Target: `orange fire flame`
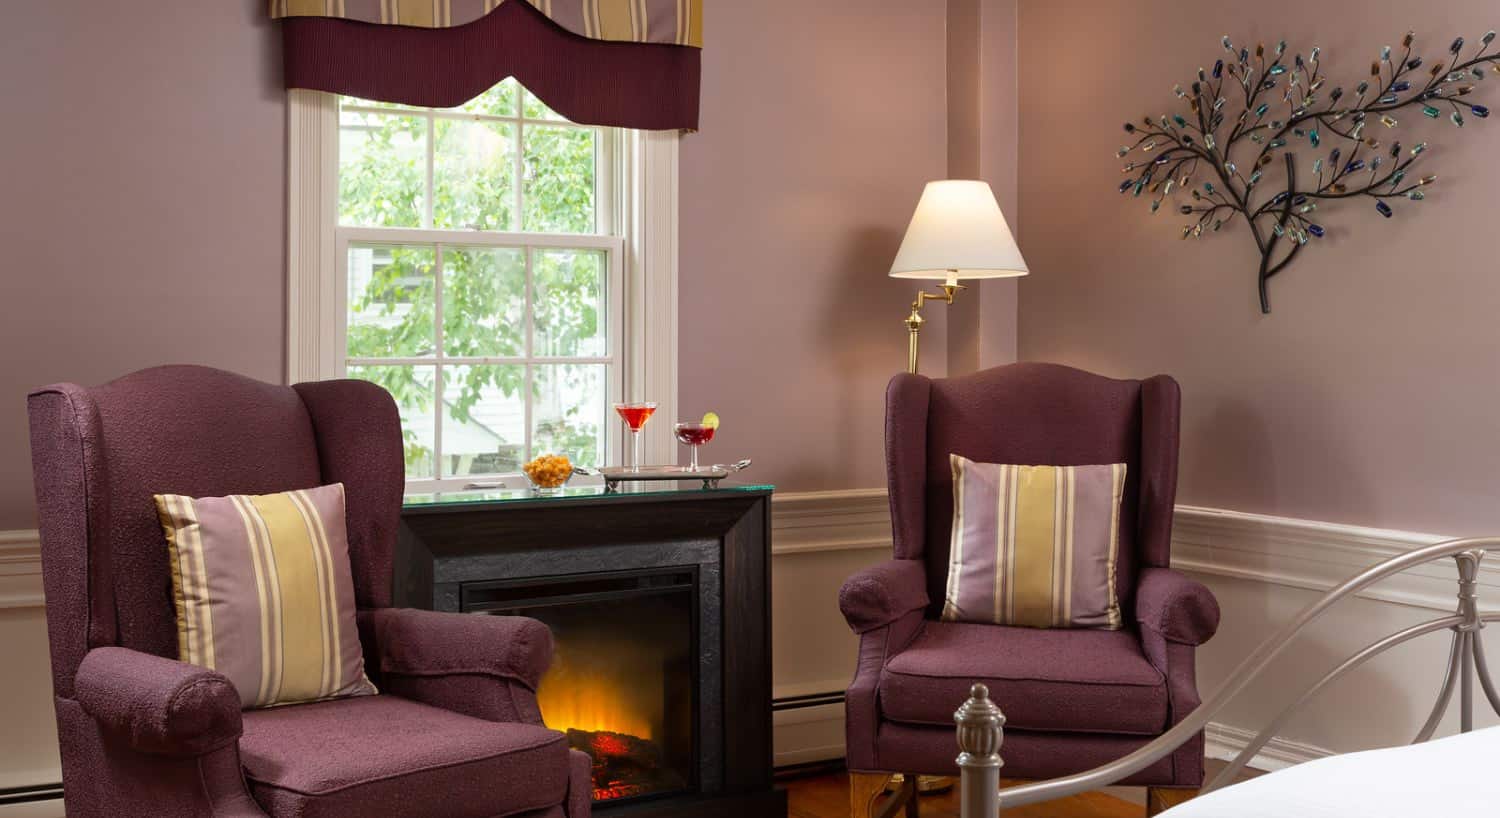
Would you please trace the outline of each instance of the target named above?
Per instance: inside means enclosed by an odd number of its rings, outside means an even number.
[[[546,726],[563,732],[571,728],[593,732],[602,731],[621,733],[653,741],[664,716],[661,696],[663,673],[660,663],[641,662],[638,649],[628,645],[615,645],[603,640],[584,644],[559,641],[553,664],[539,686],[538,701]]]

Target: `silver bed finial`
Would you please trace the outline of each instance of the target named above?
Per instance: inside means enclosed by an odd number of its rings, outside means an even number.
[[[993,816],[999,808],[999,770],[1004,765],[999,753],[1003,738],[1003,727],[1005,719],[999,707],[990,700],[987,686],[978,682],[971,687],[970,698],[953,714],[957,726],[957,740],[961,752],[956,760],[961,772],[961,809],[963,815]]]

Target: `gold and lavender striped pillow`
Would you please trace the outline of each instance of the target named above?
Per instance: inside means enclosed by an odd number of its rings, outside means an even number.
[[[978,463],[950,453],[954,492],[954,510],[943,620],[1048,628],[1121,628],[1121,616],[1114,581],[1118,550],[1119,513],[1126,473],[1126,463],[1061,467]]]
[[[343,484],[332,485],[268,495],[193,498],[177,495],[155,495],[158,513],[168,541],[181,661],[220,671],[236,686],[245,709],[376,693],[366,676],[355,618],[355,602],[348,552]]]

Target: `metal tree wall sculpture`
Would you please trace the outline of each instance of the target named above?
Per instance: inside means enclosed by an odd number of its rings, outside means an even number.
[[[1464,38],[1454,39],[1445,56],[1423,72],[1424,59],[1413,55],[1414,32],[1403,37],[1399,59],[1387,45],[1370,67],[1370,76],[1347,93],[1341,85],[1329,89],[1320,68],[1320,48],[1286,59],[1286,42],[1279,42],[1268,56],[1265,45],[1237,49],[1226,35],[1221,42],[1229,56],[1198,72],[1189,89],[1173,88],[1187,110],[1123,126],[1137,141],[1119,149],[1118,157],[1129,158],[1119,192],[1151,193],[1153,214],[1174,191],[1191,193],[1191,201],[1179,204],[1179,213],[1197,220],[1183,227],[1183,239],[1214,232],[1237,215],[1243,216],[1260,253],[1258,288],[1262,312],[1269,313],[1268,282],[1290,264],[1310,241],[1324,237],[1326,229],[1314,219],[1319,206],[1337,200],[1370,196],[1379,215],[1389,218],[1395,213],[1390,200],[1420,201],[1436,176],[1417,176],[1411,168],[1427,147],[1422,142],[1405,149],[1398,140],[1385,147],[1377,136],[1398,126],[1397,113],[1410,108],[1434,120],[1447,114],[1454,126],[1463,127],[1466,114],[1483,120],[1490,109],[1466,99],[1489,70],[1500,74],[1500,53],[1488,53],[1497,33],[1490,30],[1466,60]],[[1304,146],[1319,153],[1306,167],[1308,181],[1299,184],[1297,146]],[[1272,166],[1279,153],[1284,159],[1284,178]]]

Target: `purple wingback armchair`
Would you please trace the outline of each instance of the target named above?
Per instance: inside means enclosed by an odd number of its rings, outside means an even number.
[[[1057,365],[1022,363],[947,380],[901,373],[887,387],[886,446],[895,558],[854,575],[841,590],[840,608],[860,640],[857,670],[846,697],[847,759],[852,772],[955,775],[954,710],[965,701],[970,683],[984,681],[1006,717],[1005,775],[1036,780],[1082,771],[1134,751],[1184,717],[1201,702],[1195,685],[1194,650],[1216,631],[1219,611],[1208,589],[1167,567],[1177,474],[1180,390],[1174,379],[1116,380]],[[984,462],[1060,465],[1128,463],[1120,521],[1117,585],[1127,627],[1119,631],[1038,629],[938,621],[947,572],[953,499],[949,453]],[[1203,774],[1202,735],[1124,783],[1177,788],[1200,787]]]
[[[144,370],[92,389],[61,383],[30,394],[29,411],[56,710],[68,816],[199,816],[410,816],[587,818],[591,799],[588,756],[569,750],[564,735],[544,728],[533,691],[551,659],[552,637],[543,624],[526,618],[466,616],[391,608],[393,560],[404,476],[401,430],[394,401],[377,386],[355,380],[276,386],[201,366],[170,366]],[[212,670],[178,662],[167,548],[151,495],[164,492],[198,496],[268,493],[344,482],[349,546],[366,667],[382,695],[242,712],[231,682]]]

